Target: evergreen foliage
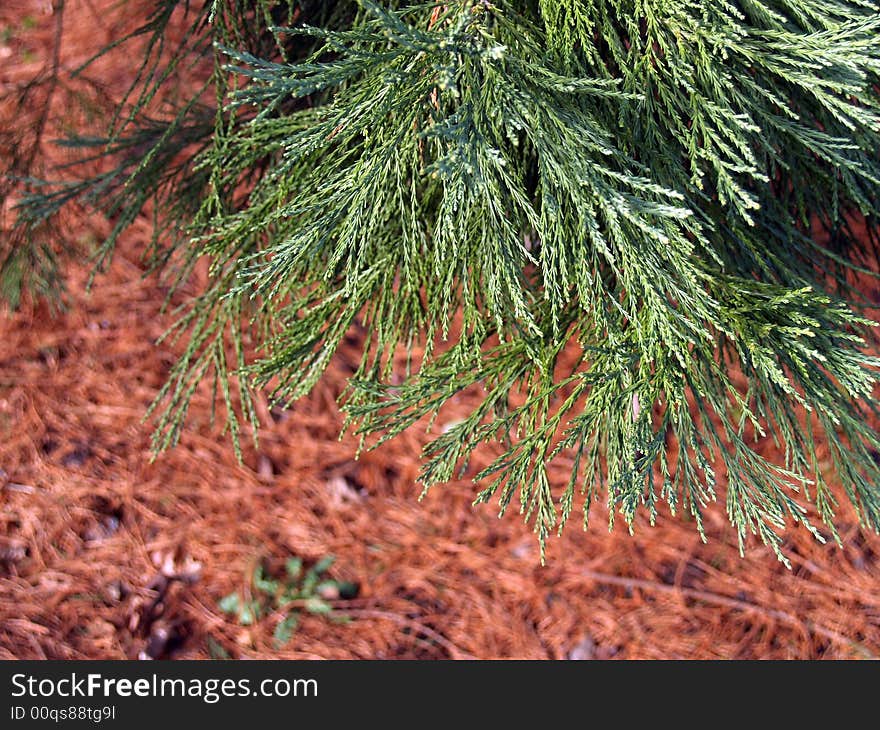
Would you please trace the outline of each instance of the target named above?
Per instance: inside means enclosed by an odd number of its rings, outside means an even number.
[[[479,0],[456,2],[295,2],[216,0],[200,8],[182,0],[159,0],[139,34],[150,38],[147,54],[106,138],[72,137],[63,143],[112,161],[98,177],[57,184],[31,182],[18,211],[24,228],[44,223],[71,200],[96,205],[116,222],[98,257],[104,263],[121,233],[150,200],[158,213],[152,259],[176,285],[186,280],[196,260],[210,259],[210,285],[182,313],[175,331],[189,342],[158,401],[157,450],[175,444],[197,384],[212,376],[236,443],[243,418],[254,422],[253,389],[266,387],[284,404],[308,393],[353,328],[363,333],[363,358],[342,400],[351,428],[379,442],[438,415],[455,394],[482,387],[483,401],[471,415],[440,432],[426,448],[422,479],[426,487],[464,474],[474,448],[485,442],[501,444],[499,457],[478,475],[478,503],[496,499],[502,513],[515,501],[543,542],[579,508],[586,527],[594,499],[606,498],[612,516],[632,526],[640,510],[654,520],[661,502],[692,517],[701,533],[704,508],[721,496],[741,543],[753,533],[782,558],[785,525],[800,523],[823,539],[804,506],[811,503],[833,537],[837,504],[827,479],[840,480],[863,525],[880,530],[880,437],[875,429],[878,362],[864,279],[876,268],[880,239],[880,6],[872,0]],[[205,87],[173,95],[178,106],[156,108],[153,97],[175,83],[179,66],[206,63]],[[165,29],[178,12],[190,23],[182,48],[167,47]],[[785,455],[784,463],[769,463],[755,444],[770,436]],[[547,465],[556,459],[570,467],[568,484],[551,484]],[[407,373],[394,373],[391,354],[402,348],[412,355]],[[833,463],[819,463],[815,442],[826,438]],[[246,333],[261,346],[255,363],[245,356]]]

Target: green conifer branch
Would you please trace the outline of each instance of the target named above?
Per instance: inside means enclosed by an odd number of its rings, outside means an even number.
[[[502,514],[515,500],[543,543],[581,506],[586,527],[594,500],[603,497],[632,530],[641,511],[654,521],[661,501],[692,516],[700,533],[708,504],[722,498],[742,546],[754,534],[784,560],[783,530],[794,522],[825,538],[808,516],[808,503],[834,538],[837,504],[828,479],[840,480],[863,525],[880,530],[876,341],[871,302],[859,280],[877,270],[880,235],[880,8],[872,0],[504,0],[460,2],[213,2],[193,11],[184,47],[163,63],[163,30],[183,4],[164,0],[140,33],[153,33],[142,70],[106,138],[67,141],[116,161],[97,178],[34,190],[22,206],[22,221],[45,220],[71,199],[103,204],[119,220],[104,252],[150,198],[161,212],[154,255],[158,265],[180,283],[202,256],[211,260],[211,284],[183,313],[177,330],[189,343],[160,397],[156,448],[166,448],[178,439],[189,401],[202,379],[213,376],[235,442],[245,420],[256,421],[252,389],[268,387],[285,404],[309,393],[351,331],[363,332],[362,359],[342,400],[351,427],[379,443],[416,424],[434,423],[456,394],[482,388],[482,401],[468,417],[445,427],[425,448],[425,487],[466,474],[473,450],[486,443],[498,456],[474,478],[483,485],[476,501],[497,500]],[[150,105],[184,60],[209,64],[217,108],[206,107],[202,92],[159,116]],[[785,459],[772,464],[760,452],[760,438],[772,438]],[[547,466],[566,464],[568,484],[552,484]],[[245,332],[261,347],[255,362],[245,356]],[[816,456],[820,438],[828,443],[833,469]],[[406,372],[395,371],[395,352],[410,354]]]

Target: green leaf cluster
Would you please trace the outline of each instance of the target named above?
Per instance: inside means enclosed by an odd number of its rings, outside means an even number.
[[[335,562],[335,556],[326,556],[305,570],[303,559],[293,556],[286,561],[284,577],[274,578],[268,574],[263,563],[259,564],[247,589],[233,592],[220,599],[218,606],[221,611],[236,618],[241,626],[253,625],[271,613],[281,614],[272,636],[279,647],[286,645],[299,627],[303,612],[326,617],[336,622],[346,622],[348,617],[334,610],[334,600],[355,598],[360,590],[357,583],[330,579],[326,574]]]

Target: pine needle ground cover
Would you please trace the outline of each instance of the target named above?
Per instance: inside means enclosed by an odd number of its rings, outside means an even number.
[[[157,451],[176,444],[198,385],[211,380],[234,443],[257,423],[256,394],[268,389],[275,403],[288,406],[315,388],[342,343],[355,336],[360,354],[340,399],[352,429],[370,447],[415,426],[444,422],[425,448],[421,481],[428,487],[467,474],[478,483],[477,501],[519,508],[542,544],[575,513],[586,526],[594,501],[604,500],[610,520],[633,526],[641,513],[653,521],[662,505],[690,518],[701,535],[711,503],[721,501],[743,547],[754,534],[784,560],[784,528],[798,522],[820,539],[837,538],[838,484],[864,527],[880,528],[876,337],[866,282],[877,262],[880,177],[880,13],[873,2],[489,2],[429,3],[214,2],[203,5],[157,1],[135,38],[149,38],[130,89],[104,137],[72,132],[62,143],[102,171],[77,177],[74,165],[61,183],[16,174],[17,233],[3,251],[3,289],[14,304],[25,287],[50,292],[60,263],[47,238],[53,220],[67,205],[97,206],[114,224],[95,254],[97,268],[106,265],[120,236],[146,208],[156,216],[148,257],[174,295],[205,259],[211,272],[201,292],[182,306],[172,334],[188,343],[154,405]],[[463,418],[445,422],[443,410],[474,388],[483,395]],[[498,457],[470,475],[476,448],[500,444]],[[166,32],[182,14],[188,29],[171,44]],[[177,83],[194,68],[201,69],[202,88]],[[769,460],[756,445],[770,437],[781,458]],[[551,481],[561,463],[569,476]]]

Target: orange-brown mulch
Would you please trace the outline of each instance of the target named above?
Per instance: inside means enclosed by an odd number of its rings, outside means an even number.
[[[493,505],[472,508],[474,488],[466,479],[434,490],[419,504],[416,478],[424,432],[412,431],[355,460],[356,439],[337,439],[342,422],[336,403],[349,353],[343,352],[312,394],[285,411],[268,412],[259,450],[245,448],[244,465],[237,464],[228,440],[210,423],[210,389],[198,392],[181,445],[151,463],[148,425],[140,420],[176,358],[172,346],[155,344],[172,319],[160,310],[164,292],[153,278],[143,278],[140,257],[149,235],[149,221],[144,217],[126,235],[110,270],[85,294],[86,265],[72,268],[68,311],[53,317],[45,306],[29,304],[13,316],[0,315],[0,658],[427,658],[848,658],[880,655],[880,539],[860,533],[847,506],[841,509],[844,548],[817,544],[802,529],[789,532],[786,549],[794,564],[790,572],[757,544],[741,559],[720,503],[707,515],[708,544],[702,544],[692,524],[664,516],[654,529],[642,524],[632,538],[622,528],[608,534],[599,509],[588,534],[573,525],[549,544],[546,567],[540,567],[536,539],[514,514],[498,521]],[[219,599],[235,590],[247,591],[257,564],[276,570],[291,556],[310,562],[336,555],[331,577],[360,583],[358,597],[333,603],[345,624],[305,612],[288,645],[278,648],[272,637],[279,613],[245,627],[218,608]],[[38,69],[52,36],[52,17],[42,12],[46,2],[14,0],[0,9],[0,26],[20,28],[22,13],[29,12],[34,26],[6,43],[18,55],[0,57],[0,84]],[[67,54],[107,39],[89,29],[88,14],[97,2],[68,0]],[[93,220],[77,223],[76,239],[100,237],[107,223]],[[26,63],[21,49],[30,43],[36,57]],[[456,406],[467,412],[469,395]]]

